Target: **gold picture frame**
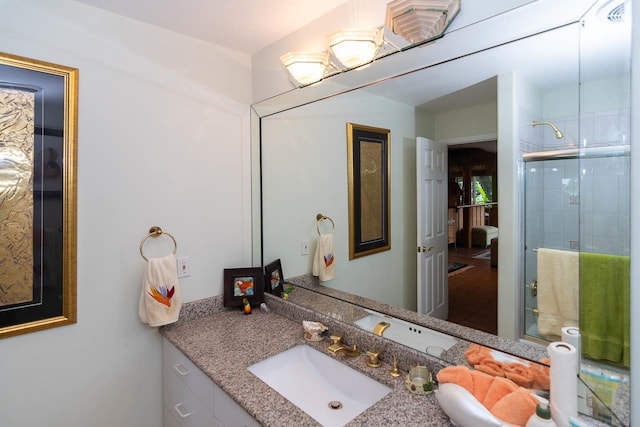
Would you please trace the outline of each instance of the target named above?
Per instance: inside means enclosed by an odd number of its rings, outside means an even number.
[[[390,130],[381,128],[351,123],[347,123],[349,222],[349,260],[391,249],[390,237]]]
[[[0,255],[0,339],[74,323],[77,319],[77,123],[78,69],[0,52],[0,148],[6,160],[0,167]]]

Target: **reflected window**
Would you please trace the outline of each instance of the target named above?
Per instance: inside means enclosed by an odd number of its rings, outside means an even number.
[[[492,190],[493,186],[492,180],[492,176],[488,175],[483,176],[473,176],[472,179],[471,193],[472,199],[474,204],[484,204],[493,202],[493,194]]]

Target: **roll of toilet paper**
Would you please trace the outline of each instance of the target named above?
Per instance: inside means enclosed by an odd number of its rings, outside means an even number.
[[[581,350],[581,344],[580,346],[581,338],[579,328],[575,327],[563,327],[561,330],[561,336],[562,342],[568,343],[575,347],[576,351],[576,372],[579,373],[580,366]]]
[[[553,419],[558,427],[564,427],[570,425],[569,421],[570,417],[577,417],[577,350],[573,345],[563,342],[552,342],[547,348],[550,360],[550,403]]]

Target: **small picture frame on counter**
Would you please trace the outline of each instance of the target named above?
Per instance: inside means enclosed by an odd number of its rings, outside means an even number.
[[[224,269],[224,292],[223,305],[226,307],[243,307],[243,300],[246,299],[252,307],[264,302],[264,291],[265,285],[263,272],[260,267],[247,267],[245,268],[234,268]]]
[[[265,278],[265,285],[268,292],[275,295],[280,296],[284,290],[283,286],[285,282],[280,259],[278,259],[265,266],[264,270]]]

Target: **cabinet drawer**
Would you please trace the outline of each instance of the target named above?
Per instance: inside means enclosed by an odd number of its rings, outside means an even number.
[[[210,411],[214,410],[213,402],[214,398],[213,391],[213,382],[182,353],[173,345],[165,339],[163,339],[163,356],[165,371],[165,378],[170,377],[170,374],[176,377],[181,381],[195,394],[200,397],[206,408]]]
[[[163,409],[163,427],[180,427],[180,426],[173,416],[170,410],[165,406]]]
[[[260,427],[260,424],[243,408],[222,390],[221,388],[214,384],[214,415],[223,427]]]
[[[207,408],[203,402],[178,376],[171,372],[170,366],[164,366],[164,376],[165,380],[164,389],[165,427],[176,425],[184,427],[216,426],[215,419],[211,409]]]

